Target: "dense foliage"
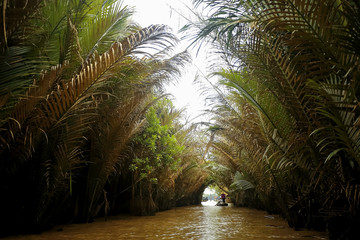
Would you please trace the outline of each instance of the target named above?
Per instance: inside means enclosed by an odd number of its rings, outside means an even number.
[[[190,60],[186,52],[172,53],[178,39],[164,26],[156,24],[142,29],[131,21],[132,10],[119,1],[109,0],[74,0],[68,1],[46,0],[31,0],[27,1],[9,0],[0,3],[2,10],[0,44],[0,187],[1,235],[23,231],[37,231],[56,223],[75,221],[88,222],[97,216],[128,212],[135,214],[149,214],[175,205],[177,201],[174,182],[178,180],[177,192],[184,193],[181,174],[186,174],[189,165],[197,166],[198,157],[189,157],[192,146],[187,143],[194,128],[182,126],[176,119],[180,117],[163,96],[162,88],[165,83],[176,80],[182,67]],[[194,174],[184,179],[192,183],[196,181],[197,187],[184,196],[200,191],[203,183],[192,176],[205,175],[197,169]],[[135,204],[138,200],[142,203],[152,203],[146,206]]]
[[[175,205],[175,180],[177,175],[181,173],[178,169],[180,167],[180,157],[185,147],[178,143],[174,134],[172,133],[174,130],[172,125],[179,112],[174,111],[170,101],[161,101],[155,106],[150,108],[146,115],[147,125],[144,130],[133,139],[133,159],[129,169],[133,172],[132,177],[132,208],[138,210],[141,215],[152,213],[160,208],[162,210],[169,209]]]
[[[222,54],[223,62],[214,64],[225,66],[221,69],[217,68],[214,73],[218,82],[212,84],[217,92],[217,99],[213,108],[214,120],[211,132],[211,150],[212,158],[215,162],[214,171],[218,184],[229,188],[236,204],[248,205],[282,213],[291,226],[321,229],[328,228],[334,239],[350,239],[359,224],[360,203],[359,106],[359,59],[360,55],[359,20],[360,6],[358,1],[348,0],[289,0],[221,1],[195,0],[196,7],[210,14],[203,16],[199,15],[199,21],[184,27],[192,33],[194,43],[207,42]]]
[[[212,75],[217,82],[210,84],[216,93],[210,112],[214,118],[207,124],[208,143],[203,145],[204,135],[196,130],[196,125],[184,125],[179,120],[181,113],[163,93],[163,85],[176,79],[189,59],[187,52],[173,53],[177,40],[165,26],[157,25],[142,28],[131,21],[132,10],[116,0],[72,0],[68,1],[46,0],[9,0],[0,2],[2,12],[0,38],[0,197],[0,235],[22,231],[41,230],[55,223],[73,221],[90,222],[95,217],[127,212],[140,215],[146,215],[175,206],[199,203],[202,192],[207,185],[215,183],[222,191],[227,191],[236,205],[256,207],[280,213],[288,220],[290,226],[329,230],[333,239],[352,239],[360,220],[360,173],[359,88],[360,4],[354,0],[244,0],[234,1],[194,0],[195,7],[207,16],[198,15],[199,20],[184,27],[193,38],[193,44],[207,42],[223,57]]]

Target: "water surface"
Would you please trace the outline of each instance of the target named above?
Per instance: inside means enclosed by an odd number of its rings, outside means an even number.
[[[82,240],[86,239],[99,240],[136,239],[202,239],[206,240],[225,239],[252,240],[277,239],[301,240],[322,239],[328,239],[325,233],[321,233],[313,231],[295,231],[287,226],[287,222],[275,215],[269,215],[265,212],[251,209],[234,207],[230,206],[226,207],[222,207],[214,206],[214,202],[208,202],[198,206],[182,207],[167,211],[157,213],[156,216],[137,217],[133,216],[124,216],[110,217],[106,222],[102,219],[97,219],[94,223],[86,224],[76,224],[57,226],[51,231],[45,232],[39,235],[14,236],[6,239],[21,240]]]

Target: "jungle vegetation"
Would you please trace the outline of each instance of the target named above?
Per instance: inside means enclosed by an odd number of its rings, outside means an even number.
[[[178,40],[165,25],[153,25],[143,28],[134,23],[131,17],[134,11],[120,1],[110,0],[72,0],[68,1],[46,0],[8,0],[0,3],[2,10],[0,44],[0,196],[0,235],[43,230],[57,223],[80,222],[91,222],[95,217],[112,215],[124,212],[140,215],[152,214],[156,211],[168,209],[176,205],[200,203],[207,174],[200,167],[202,160],[198,153],[200,148],[191,137],[196,127],[181,122],[182,111],[175,109],[168,97],[163,91],[164,84],[177,81],[183,67],[191,60],[186,52],[173,52]]]
[[[207,131],[210,139],[209,148],[212,163],[212,176],[220,187],[227,188],[235,204],[260,208],[280,213],[288,220],[290,226],[329,230],[332,239],[352,239],[360,222],[360,130],[359,126],[360,64],[360,5],[358,0],[238,0],[194,0],[198,20],[190,23],[182,29],[189,34],[194,46],[210,46],[223,57],[212,65],[223,67],[212,68],[212,74],[205,83],[214,90],[212,107],[209,111],[213,116]]]
[[[125,212],[138,215],[147,215],[176,206],[199,203],[204,188],[209,184],[217,184],[220,189],[228,191],[235,205],[254,207],[281,214],[293,228],[305,227],[329,231],[333,239],[350,239],[359,224],[360,191],[359,70],[360,22],[359,2],[354,0],[194,0],[194,12],[199,19],[183,27],[195,44],[211,46],[222,58],[207,80],[215,94],[207,98],[213,101],[208,113],[212,120],[206,123],[207,145],[202,132],[197,131],[197,126],[181,122],[182,110],[176,109],[163,90],[165,84],[176,81],[190,59],[186,52],[175,53],[174,49],[178,41],[166,26],[158,25],[140,27],[131,19],[132,9],[115,0],[71,0],[67,1],[47,0],[6,0],[0,2],[2,12],[0,36],[0,210],[0,234],[4,235],[22,231],[41,231],[56,223],[77,222],[90,222],[96,217],[113,215]]]

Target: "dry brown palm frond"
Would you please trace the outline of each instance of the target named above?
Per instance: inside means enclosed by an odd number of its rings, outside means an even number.
[[[23,98],[19,101],[15,107],[13,112],[10,117],[11,118],[15,119],[19,122],[20,128],[23,123],[29,116],[34,109],[36,105],[43,101],[45,96],[50,92],[53,85],[58,79],[61,74],[68,65],[70,63],[66,62],[63,64],[59,64],[53,67],[48,71],[41,73],[39,80],[34,80],[32,85],[25,94]],[[15,132],[14,130],[11,131]]]
[[[224,156],[228,163],[225,165],[230,165],[233,172],[235,172],[239,170],[240,165],[235,158],[231,155],[234,155],[230,152],[228,151],[233,151],[233,147],[229,148],[227,145],[218,143],[219,142],[216,142],[212,143],[212,148],[213,148],[217,151]]]
[[[133,135],[138,132],[143,124],[144,109],[149,101],[149,95],[146,95],[140,92],[136,92],[133,96],[129,96],[125,102],[119,104],[114,114],[108,115],[106,121],[100,131],[102,131],[101,135],[93,139],[93,144],[90,159],[91,164],[89,168],[87,184],[87,193],[90,201],[87,207],[88,213],[91,218],[94,210],[94,205],[101,196],[101,193],[106,182],[111,174],[115,174],[117,171],[121,171],[124,169],[117,169],[120,165],[121,155],[123,155],[126,148]]]
[[[2,137],[2,142],[0,146],[1,151],[11,146],[11,141],[16,139],[20,132],[25,130],[28,131],[24,134],[28,134],[29,132],[28,118],[32,116],[37,114],[37,109],[40,104],[44,103],[44,96],[50,92],[54,84],[58,79],[61,74],[68,66],[68,62],[63,63],[65,64],[60,64],[51,68],[51,69],[40,74],[40,78],[38,81],[34,80],[33,85],[29,87],[27,91],[23,97],[19,100],[12,111],[12,113],[8,116],[6,121],[3,126],[4,127]],[[32,140],[32,136],[28,136],[20,140],[23,141],[23,145],[27,146]]]

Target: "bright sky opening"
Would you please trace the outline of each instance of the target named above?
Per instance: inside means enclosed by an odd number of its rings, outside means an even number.
[[[142,27],[146,27],[152,24],[163,24],[168,25],[179,38],[181,37],[177,31],[187,23],[183,16],[189,16],[191,12],[188,8],[192,8],[192,0],[124,0],[124,4],[135,7],[136,14],[132,17],[135,22],[139,23]],[[167,87],[166,92],[170,93],[174,96],[173,101],[174,105],[179,109],[185,107],[187,110],[187,114],[190,119],[194,118],[200,114],[205,108],[205,100],[203,96],[200,96],[199,86],[194,84],[193,82],[198,72],[199,75],[205,73],[206,65],[206,57],[203,49],[200,49],[200,53],[196,54],[197,49],[188,48],[193,60],[183,71],[181,79],[176,84],[171,84]],[[191,43],[183,41],[178,46],[183,50]],[[195,122],[200,121],[199,117]]]

